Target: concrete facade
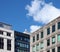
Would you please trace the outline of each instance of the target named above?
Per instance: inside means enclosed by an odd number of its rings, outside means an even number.
[[[60,22],[60,17],[57,18],[46,25],[36,31],[32,33],[31,32],[30,41],[30,52],[49,52],[53,52],[52,49],[55,49],[55,52],[58,52],[58,47],[60,47],[60,42],[58,42],[58,34],[60,34],[60,29],[58,29],[58,22]],[[50,33],[51,34],[47,35],[47,28],[49,28],[50,26]],[[52,44],[52,39],[53,35],[55,38],[54,42],[55,40],[55,42],[56,43]],[[55,30],[56,31],[52,32],[52,26],[55,25]],[[47,46],[47,40],[50,39],[50,44],[51,45]],[[43,42],[43,49],[39,48],[41,47],[41,42]],[[43,30],[43,38],[41,38],[41,33]],[[37,38],[37,34],[39,34],[39,40],[36,40]],[[35,36],[35,42],[33,42],[33,37]],[[36,46],[38,43],[39,45],[37,48]],[[32,47],[35,46],[35,48]],[[39,50],[37,51],[36,49],[37,49]]]
[[[9,28],[11,27],[8,27],[9,25],[1,23],[5,26],[1,26],[0,29],[0,31],[4,32],[2,33],[4,34],[0,34],[0,38],[3,38],[4,42],[4,44],[3,49],[0,49],[0,52],[14,52],[14,31]],[[7,50],[7,39],[11,40],[11,50]],[[7,32],[10,33],[10,36],[7,36]],[[0,42],[1,42],[1,41],[0,40]]]

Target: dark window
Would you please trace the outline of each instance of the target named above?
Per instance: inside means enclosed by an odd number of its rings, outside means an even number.
[[[3,34],[3,31],[0,30],[0,34]]]
[[[39,40],[39,34],[37,34],[37,40]]]
[[[11,33],[7,32],[7,36],[11,36]]]
[[[51,50],[53,51],[51,52],[55,52],[55,48]]]
[[[7,50],[11,50],[11,40],[9,39],[7,39]]]
[[[59,46],[57,52],[60,52],[60,48]]]
[[[47,42],[47,46],[51,45],[50,44],[50,39],[48,39]]]
[[[3,49],[4,47],[4,39],[2,38],[0,38],[0,49]]]
[[[56,36],[52,37],[52,44],[56,43],[55,42],[55,37]]]
[[[50,28],[47,28],[47,35],[51,34],[50,33]]]
[[[50,52],[50,50],[46,51],[49,52]]]
[[[58,29],[60,29],[60,22],[58,22]]]
[[[53,25],[52,28],[52,32],[56,31],[55,30],[55,25]]]
[[[35,36],[33,36],[33,42],[35,42]]]
[[[41,32],[41,38],[43,38],[43,32]]]

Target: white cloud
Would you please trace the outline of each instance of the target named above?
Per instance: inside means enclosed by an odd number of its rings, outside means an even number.
[[[32,25],[30,27],[30,32],[33,32],[40,28],[42,26]]]
[[[28,14],[26,15],[31,16],[32,16],[34,20],[35,21],[45,23],[45,24],[58,17],[59,15],[60,17],[60,9],[59,9],[52,5],[54,4],[52,2],[48,3],[47,3],[43,0],[33,0],[31,3],[31,5],[27,5],[26,8],[27,11],[28,9]]]

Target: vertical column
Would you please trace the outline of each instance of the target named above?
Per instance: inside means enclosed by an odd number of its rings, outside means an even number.
[[[57,47],[55,47],[55,52],[57,52]]]
[[[50,46],[52,46],[52,37],[50,37]]]
[[[4,37],[5,35],[4,42],[4,52],[8,52],[6,51],[7,49],[7,43],[6,36],[6,32],[4,32]]]
[[[11,44],[11,51],[14,52],[14,47],[15,49],[14,45],[15,46],[14,42],[15,44],[14,37],[14,32],[12,32],[12,35],[11,39],[12,37]]]

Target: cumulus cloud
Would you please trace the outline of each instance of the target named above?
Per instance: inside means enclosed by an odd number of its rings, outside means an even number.
[[[32,25],[30,27],[30,31],[31,33],[35,31],[41,27],[42,26]]]
[[[28,14],[26,15],[31,16],[32,16],[33,20],[39,22],[41,22],[45,24],[58,17],[59,15],[60,17],[60,9],[59,9],[52,5],[54,4],[52,2],[48,3],[47,3],[43,0],[33,0],[31,3],[31,5],[27,5],[26,8],[27,11],[28,9]]]

